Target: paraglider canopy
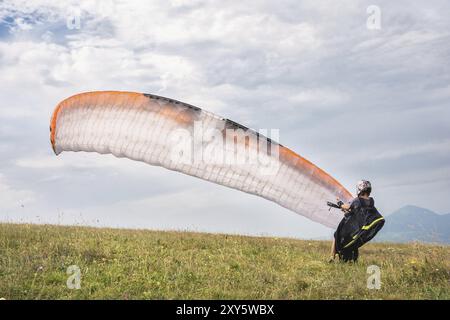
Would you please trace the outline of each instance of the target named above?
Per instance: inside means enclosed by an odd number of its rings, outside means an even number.
[[[317,166],[286,147],[249,128],[196,107],[179,101],[150,94],[114,91],[101,91],[77,94],[59,103],[53,114],[50,125],[50,137],[52,148],[57,155],[64,151],[78,151],[106,153],[162,167],[265,198],[308,218],[329,227],[336,227],[340,220],[340,216],[328,210],[326,202],[338,198],[344,201],[350,201],[352,196],[339,182]]]

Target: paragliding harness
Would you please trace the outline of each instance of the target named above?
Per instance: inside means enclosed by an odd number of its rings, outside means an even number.
[[[359,201],[359,205],[346,214],[340,223],[334,235],[335,238],[336,250],[339,256],[340,260],[346,261],[357,261],[359,253],[358,249],[367,242],[371,240],[381,229],[385,222],[383,217],[374,206],[374,200],[370,197],[370,204],[366,206],[365,202],[358,197],[355,201]],[[339,202],[338,204],[328,203],[330,207],[340,208],[343,203]]]

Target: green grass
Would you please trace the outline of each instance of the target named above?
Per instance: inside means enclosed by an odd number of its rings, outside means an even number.
[[[369,243],[361,249],[360,260],[357,264],[327,263],[330,242],[190,233],[182,232],[164,232],[76,227],[0,224],[0,298],[11,299],[450,299],[450,246],[438,245]],[[380,266],[382,286],[380,290],[367,290],[367,267],[373,264]],[[77,265],[81,270],[81,290],[71,290],[66,287],[67,269],[71,265]]]

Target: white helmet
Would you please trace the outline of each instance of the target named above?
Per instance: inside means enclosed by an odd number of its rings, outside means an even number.
[[[365,192],[369,192],[370,194],[372,187],[370,182],[365,180],[359,180],[357,184],[357,193],[358,197],[361,193]]]

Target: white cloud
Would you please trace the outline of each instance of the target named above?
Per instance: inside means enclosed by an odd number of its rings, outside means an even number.
[[[12,210],[16,210],[20,207],[31,204],[36,200],[35,192],[28,190],[13,189],[7,182],[5,177],[0,173],[0,209],[2,214],[8,213],[8,211]]]
[[[450,140],[443,141],[436,141],[430,142],[423,144],[412,145],[408,146],[391,148],[390,150],[382,150],[371,157],[371,158],[375,160],[382,159],[396,159],[413,155],[428,154],[433,154],[438,155],[440,154],[445,155],[450,152]]]
[[[302,105],[308,107],[332,107],[336,105],[345,103],[351,99],[345,92],[330,88],[314,88],[304,90],[300,89],[298,93],[288,98],[296,104]]]
[[[119,159],[94,155],[66,154],[55,158],[50,148],[48,126],[51,113],[59,101],[77,92],[111,89],[156,93],[191,103],[255,128],[280,128],[282,142],[340,177],[349,186],[362,175],[371,175],[390,192],[382,193],[383,205],[390,210],[417,197],[424,206],[433,205],[435,210],[450,211],[443,198],[432,190],[450,193],[450,187],[438,177],[448,177],[449,143],[449,105],[448,67],[450,22],[444,14],[449,8],[448,3],[436,1],[412,5],[404,0],[396,3],[381,0],[382,30],[370,31],[365,28],[367,1],[350,1],[334,4],[314,1],[252,2],[232,1],[81,1],[56,2],[48,0],[3,2],[0,8],[0,171],[3,175],[0,186],[3,206],[14,206],[23,199],[34,199],[36,207],[53,214],[57,208],[47,199],[50,192],[60,196],[59,206],[72,211],[88,210],[94,221],[95,214],[104,215],[111,211],[118,212],[132,206],[136,215],[151,206],[162,221],[166,212],[177,218],[184,213],[178,202],[188,206],[189,198],[201,198],[206,193],[193,180]],[[221,188],[213,188],[199,207],[189,205],[194,224],[201,221],[207,212],[242,212],[258,205],[245,195],[232,194],[234,202],[221,201]],[[81,29],[68,30],[65,20],[75,12],[80,12]],[[83,194],[86,201],[75,204],[64,196],[64,187]],[[262,205],[258,209],[263,219],[273,219],[274,208],[268,210]],[[256,230],[248,219],[240,230]],[[110,194],[103,199],[97,192],[107,187]],[[29,192],[11,187],[29,185]],[[112,181],[118,185],[104,186],[105,181]],[[204,228],[216,228],[212,222]]]

